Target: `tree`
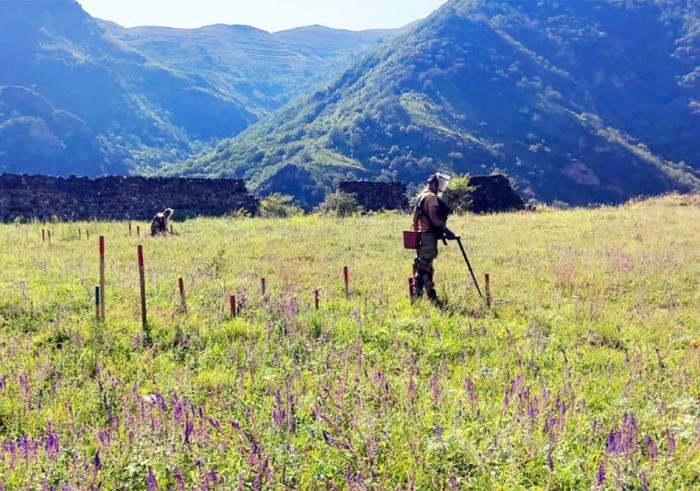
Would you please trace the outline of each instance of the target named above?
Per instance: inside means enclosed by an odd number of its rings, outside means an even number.
[[[474,187],[470,186],[470,177],[468,174],[463,176],[456,176],[452,178],[447,189],[444,193],[443,198],[455,213],[465,213],[471,211],[473,201],[472,194],[474,190]]]
[[[319,206],[318,210],[320,213],[332,215],[342,218],[362,212],[362,208],[358,202],[355,195],[340,191],[327,194],[324,202]]]
[[[293,197],[277,193],[273,193],[260,202],[259,211],[259,215],[264,218],[286,218],[298,215],[303,214],[303,210],[299,207],[293,204]]]

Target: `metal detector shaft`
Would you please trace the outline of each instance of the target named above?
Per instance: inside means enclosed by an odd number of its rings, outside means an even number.
[[[465,261],[468,268],[472,277],[477,290],[481,298],[483,298],[483,296],[476,278],[467,256],[467,255],[461,241],[461,237],[456,237],[456,240],[460,248]]]

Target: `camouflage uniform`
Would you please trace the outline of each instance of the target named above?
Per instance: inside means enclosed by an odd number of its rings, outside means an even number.
[[[433,193],[427,190],[418,197],[418,203],[415,216],[414,218],[419,225],[421,236],[420,245],[417,251],[417,257],[415,261],[416,271],[414,279],[415,292],[417,297],[422,297],[425,292],[431,301],[437,300],[434,282],[434,271],[433,262],[438,256],[438,238],[434,232],[430,231],[430,223],[428,205],[428,198],[432,196],[438,197]]]

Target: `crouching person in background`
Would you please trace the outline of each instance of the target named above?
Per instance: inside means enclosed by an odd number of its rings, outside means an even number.
[[[151,224],[151,232],[152,236],[159,236],[157,235],[167,234],[169,227],[169,221],[173,214],[174,210],[170,208],[166,208],[163,212],[158,213],[155,215]]]

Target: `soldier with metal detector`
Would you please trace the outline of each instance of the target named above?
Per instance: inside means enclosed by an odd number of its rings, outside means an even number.
[[[481,292],[468,260],[460,239],[446,225],[448,217],[451,211],[448,205],[442,200],[442,196],[448,185],[451,177],[438,173],[429,177],[425,191],[418,196],[413,217],[413,231],[419,233],[418,243],[414,244],[417,251],[417,257],[415,261],[415,268],[414,284],[416,297],[421,299],[425,293],[433,303],[439,303],[435,289],[433,260],[438,257],[438,240],[442,240],[446,246],[446,240],[457,240],[480,296]]]

